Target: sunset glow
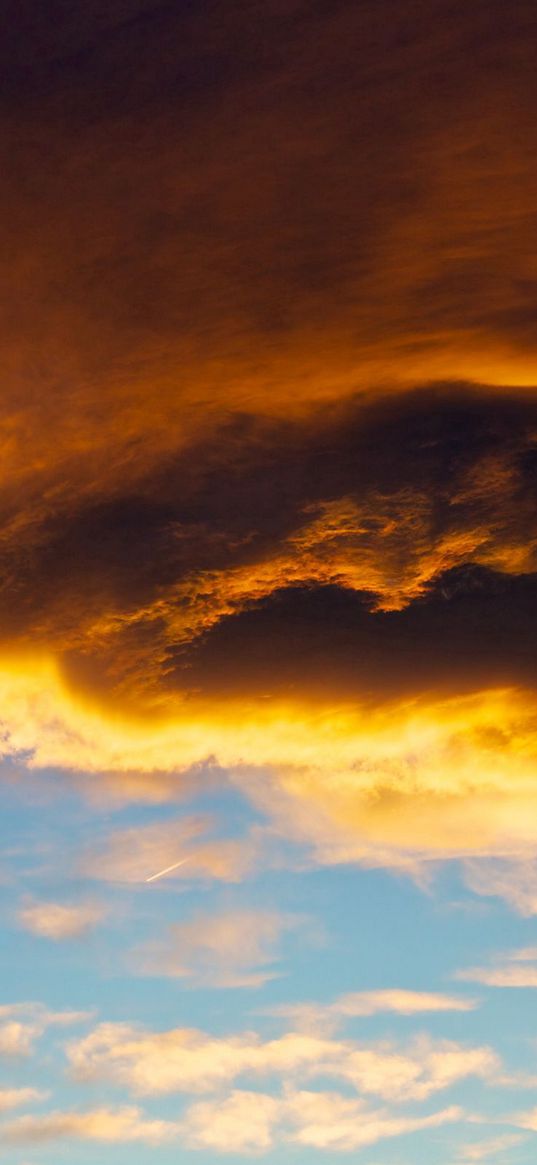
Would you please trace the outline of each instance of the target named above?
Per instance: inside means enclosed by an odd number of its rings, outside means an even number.
[[[503,5],[484,0],[163,0],[8,0],[2,46],[0,229],[4,272],[0,457],[0,735],[2,988],[0,995],[0,1162],[14,1165],[196,1165],[265,1159],[272,1165],[473,1165],[534,1165],[537,1127],[537,1061],[532,1006],[537,983],[537,141],[537,9],[529,0]]]

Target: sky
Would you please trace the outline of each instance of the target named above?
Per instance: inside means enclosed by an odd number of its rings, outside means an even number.
[[[534,1165],[537,1148],[537,484],[537,12],[533,0],[172,0],[6,0],[0,59],[2,425],[0,433],[0,1164],[17,1165],[205,1165],[262,1160],[269,1165]]]

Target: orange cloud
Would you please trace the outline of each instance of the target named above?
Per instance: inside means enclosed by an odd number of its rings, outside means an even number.
[[[243,425],[180,455],[167,475],[159,467],[132,493],[127,483],[99,500],[80,499],[31,525],[31,532],[5,532],[5,622],[0,609],[0,642],[27,646],[29,639],[57,659],[70,683],[98,697],[108,707],[134,710],[169,709],[179,693],[252,686],[246,663],[223,672],[215,632],[231,623],[241,633],[240,615],[287,590],[335,587],[360,596],[367,610],[400,612],[420,598],[438,603],[462,584],[444,575],[470,568],[469,586],[481,591],[484,605],[495,592],[496,576],[514,577],[534,570],[537,514],[532,479],[537,412],[519,396],[489,401],[484,390],[454,385],[435,390],[430,387],[392,401],[388,395],[366,405],[359,402],[332,410],[318,409],[307,420],[270,425],[251,416]],[[531,670],[511,607],[521,599],[514,593],[507,610],[497,603],[501,637],[488,663],[496,673]],[[364,610],[358,627],[348,629],[360,652],[365,631],[372,637],[407,626],[404,621],[364,620]],[[322,682],[314,639],[298,682],[306,691]],[[320,643],[332,673],[346,663],[336,636],[331,645]],[[253,627],[254,658],[268,650],[259,622]],[[453,454],[453,433],[461,425],[468,433]],[[475,638],[479,625],[477,612],[471,610],[470,638]],[[465,663],[475,670],[476,652],[467,647]],[[270,685],[279,682],[274,667],[263,679]],[[438,615],[429,640],[439,636]],[[283,649],[284,676],[289,652]],[[512,651],[504,645],[514,635]]]
[[[380,28],[375,4],[313,12],[294,2],[286,18],[286,51],[281,51],[279,6],[267,4],[255,46],[245,33],[240,13],[233,10],[217,28],[205,11],[171,10],[144,23],[128,19],[113,29],[58,30],[80,61],[87,42],[93,49],[76,75],[68,64],[51,79],[54,46],[45,46],[38,65],[10,54],[10,81],[18,101],[2,115],[15,153],[8,168],[2,221],[11,225],[5,248],[13,283],[4,347],[11,391],[5,442],[5,475],[48,505],[73,483],[91,494],[106,479],[111,486],[182,447],[185,437],[204,429],[223,413],[304,411],[314,400],[351,394],[364,384],[455,376],[509,385],[537,383],[534,339],[528,313],[534,278],[530,244],[535,187],[533,156],[531,6],[524,1],[510,20],[474,7],[455,17],[447,4],[418,16],[394,4],[386,28]],[[490,80],[491,42],[502,50],[502,72]],[[36,151],[34,98],[38,99],[40,151]],[[47,441],[44,419],[54,428],[55,442]],[[39,196],[31,179],[38,168]]]
[[[40,61],[33,60],[32,36],[19,37],[8,61],[12,99],[1,113],[8,149],[0,218],[10,293],[3,331],[0,645],[33,643],[59,660],[73,683],[97,693],[106,706],[167,707],[170,687],[190,691],[184,649],[229,618],[285,588],[330,585],[367,593],[378,609],[395,611],[424,595],[432,581],[466,563],[513,575],[535,570],[536,518],[531,463],[535,448],[537,356],[533,324],[534,270],[533,62],[526,46],[533,16],[528,0],[509,18],[474,6],[454,17],[449,4],[417,17],[396,3],[384,29],[375,3],[313,11],[293,2],[281,47],[279,5],[265,4],[255,46],[244,34],[238,9],[215,27],[206,11],[176,9],[140,16],[104,28],[99,20],[58,18],[58,46],[39,28]],[[490,75],[491,42],[501,50],[501,78]]]
[[[10,290],[2,340],[5,367],[0,486],[0,703],[5,753],[33,766],[117,775],[117,791],[159,801],[175,795],[171,776],[212,762],[228,768],[284,835],[306,842],[318,862],[353,860],[412,868],[421,858],[509,854],[537,845],[532,813],[535,759],[537,350],[534,325],[535,130],[530,0],[508,13],[478,4],[457,13],[443,3],[418,16],[397,3],[384,23],[375,2],[311,10],[296,0],[284,18],[267,3],[253,42],[235,8],[215,24],[204,11],[180,6],[94,27],[91,11],[44,31],[7,55],[10,99],[0,114],[8,148],[0,218]],[[189,846],[189,872],[235,880],[251,867],[248,845]],[[137,860],[108,853],[108,868],[131,880],[173,862],[175,847],[154,866],[157,844]]]

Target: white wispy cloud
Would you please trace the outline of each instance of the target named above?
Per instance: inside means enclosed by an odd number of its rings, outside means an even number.
[[[148,947],[143,955],[143,969],[145,973],[175,977],[195,977],[196,982],[210,983],[223,987],[258,987],[279,974],[277,966],[280,942],[286,931],[300,929],[304,938],[307,934],[307,920],[302,917],[264,910],[229,910],[213,913],[201,913],[190,919],[171,926],[164,942]]]
[[[348,993],[327,1004],[308,1002],[281,1005],[265,1010],[265,1014],[275,1015],[291,1021],[302,1030],[334,1030],[342,1022],[350,1018],[368,1017],[382,1013],[391,1013],[404,1016],[441,1012],[469,1012],[479,1007],[478,1001],[469,997],[394,988]]]
[[[524,1134],[508,1133],[499,1136],[495,1136],[482,1141],[463,1145],[459,1151],[458,1158],[460,1165],[471,1165],[475,1162],[486,1162],[493,1159],[497,1159],[499,1155],[506,1161],[503,1157],[504,1152],[516,1147],[526,1140]]]
[[[80,860],[80,872],[86,877],[102,881],[147,884],[154,874],[164,870],[168,871],[166,881],[199,879],[232,882],[240,881],[259,853],[254,838],[217,838],[209,836],[214,824],[210,818],[199,816],[182,816],[174,820],[116,830],[87,850]]]
[[[62,941],[80,937],[95,927],[106,915],[106,908],[98,903],[89,901],[72,904],[67,904],[48,901],[28,902],[19,909],[17,916],[20,926],[34,935],[56,941]]]
[[[5,1144],[32,1143],[40,1144],[62,1140],[77,1139],[109,1143],[145,1142],[151,1144],[158,1144],[177,1135],[178,1125],[171,1122],[146,1119],[137,1107],[124,1107],[117,1110],[101,1108],[86,1112],[72,1112],[56,1111],[40,1115],[28,1115],[22,1116],[0,1127],[0,1133]]]
[[[537,914],[537,862],[531,856],[525,860],[484,859],[465,862],[465,880],[474,893],[485,896],[502,898],[508,905],[522,915],[527,917]]]
[[[528,1111],[515,1114],[509,1118],[509,1123],[519,1127],[533,1132],[537,1132],[537,1107],[535,1107]]]
[[[47,1099],[49,1093],[37,1089],[26,1087],[16,1088],[0,1089],[0,1112],[4,1112],[14,1108],[23,1106]]]
[[[473,966],[458,970],[454,977],[462,981],[475,982],[484,986],[512,988],[537,988],[537,948],[527,947],[501,953],[490,966]]]

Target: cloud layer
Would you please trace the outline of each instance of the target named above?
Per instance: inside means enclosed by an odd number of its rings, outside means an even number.
[[[199,1151],[203,1156],[355,1154],[386,1139],[429,1134],[428,1159],[435,1160],[439,1139],[454,1162],[519,1157],[537,1124],[531,1096],[505,1117],[486,1118],[494,1088],[535,1089],[531,1072],[506,1068],[507,1041],[485,1033],[490,999],[520,1001],[537,983],[537,955],[523,931],[537,911],[537,232],[535,3],[476,0],[225,0],[85,0],[84,5],[8,0],[0,51],[0,239],[3,279],[0,463],[0,745],[7,982],[28,995],[45,983],[52,1005],[19,1002],[14,989],[0,1006],[0,1057],[11,1074],[0,1094],[0,1138],[8,1151],[128,1153]],[[460,873],[494,948],[512,947],[494,961],[482,955],[477,926],[463,949],[464,915],[414,908],[400,948],[379,870],[409,873],[422,888],[441,864],[446,886]],[[482,999],[446,987],[439,934]],[[358,866],[364,910],[354,936],[355,892],[342,866]],[[62,999],[67,986],[84,1008],[103,995],[98,1019]],[[493,926],[507,905],[513,911],[504,945]],[[309,952],[333,924],[336,948]],[[243,1006],[256,1007],[261,1031],[249,1030]],[[329,1002],[307,1003],[321,981]]]
[[[386,853],[494,853],[537,842],[527,823],[535,691],[537,360],[534,321],[534,67],[528,46],[534,6],[526,0],[512,13],[438,0],[428,9],[389,0],[381,19],[378,4],[266,4],[253,29],[241,5],[155,8],[128,0],[105,14],[97,0],[77,16],[63,12],[49,29],[32,0],[3,49],[7,87],[0,113],[9,153],[2,217],[10,292],[3,346],[6,361],[0,559],[0,690],[5,753],[36,765],[123,773],[123,787],[153,772],[182,772],[212,759],[225,768],[271,767],[290,802],[296,831],[309,812],[323,853]],[[238,877],[248,857],[231,851],[217,858],[224,876]],[[380,720],[394,717],[405,745],[397,756]],[[376,734],[363,731],[373,701]],[[154,782],[154,798],[170,787]]]

